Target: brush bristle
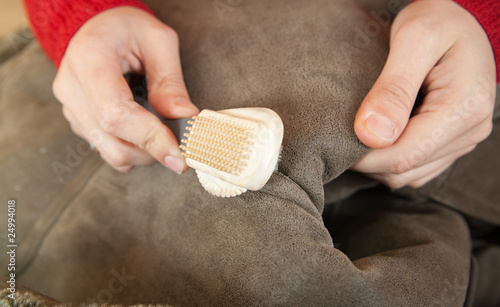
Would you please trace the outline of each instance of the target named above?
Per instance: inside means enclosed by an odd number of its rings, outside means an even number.
[[[262,108],[240,108],[215,111],[204,109],[188,123],[187,131],[180,147],[183,151],[188,166],[194,169],[201,184],[209,193],[221,197],[233,197],[250,190],[256,191],[263,187],[271,176],[277,163],[280,148],[283,137],[283,124],[279,116],[273,110]]]
[[[183,150],[183,156],[190,159],[200,162],[220,171],[235,175],[239,175],[245,168],[251,152],[255,137],[250,127],[246,127],[238,122],[225,119],[220,119],[213,116],[195,116],[192,121],[188,121],[189,126],[185,129],[189,131],[183,135],[188,139],[184,139],[180,142],[186,144],[179,147]]]

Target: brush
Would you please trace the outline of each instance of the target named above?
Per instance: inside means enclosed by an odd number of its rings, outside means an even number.
[[[223,110],[219,111],[205,110],[191,119],[165,119],[158,115],[148,102],[146,83],[144,76],[127,75],[126,78],[130,85],[135,100],[146,109],[158,117],[175,135],[186,159],[187,165],[196,170],[197,175],[202,186],[211,194],[221,197],[230,197],[239,195],[249,190],[258,190],[264,186],[276,168],[278,163],[283,135],[283,124],[280,117],[272,110],[265,108],[244,108]],[[181,131],[187,131],[182,139]]]
[[[180,146],[186,159],[187,165],[195,169],[201,185],[211,194],[221,197],[233,197],[250,190],[258,190],[266,184],[276,167],[278,162],[283,134],[283,125],[281,119],[274,111],[264,108],[241,108],[217,111],[207,110],[202,111],[189,122]]]

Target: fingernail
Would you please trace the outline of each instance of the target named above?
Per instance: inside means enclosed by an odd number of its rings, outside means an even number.
[[[386,117],[379,114],[371,114],[365,121],[365,127],[369,130],[375,135],[381,139],[387,141],[392,141],[394,137],[395,133],[395,125]]]
[[[165,166],[178,174],[181,174],[183,170],[184,166],[181,160],[175,157],[171,156],[167,156],[164,160],[165,162]]]

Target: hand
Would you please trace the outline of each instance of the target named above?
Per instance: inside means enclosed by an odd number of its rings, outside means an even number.
[[[183,79],[178,48],[178,37],[174,30],[165,25],[148,13],[136,8],[128,7],[119,7],[101,13],[88,20],[78,31],[71,40],[61,62],[53,87],[54,94],[63,105],[63,112],[74,132],[95,146],[99,151],[102,158],[118,171],[126,172],[136,165],[150,164],[156,160],[177,173],[181,173],[187,169],[175,136],[157,118],[134,101],[132,93],[122,74],[130,72],[145,73],[148,86],[148,97],[151,105],[158,114],[167,118],[190,117],[197,114],[198,110],[190,101]]]
[[[473,150],[477,144],[486,138],[491,132],[495,92],[495,64],[492,48],[482,27],[470,13],[451,0],[420,0],[409,5],[398,14],[391,28],[389,56],[380,76],[364,100],[356,116],[354,128],[359,139],[366,145],[374,149],[350,169],[367,174],[392,188],[399,188],[405,186],[420,187],[443,172],[459,157]],[[411,113],[420,87],[424,96],[422,104]]]

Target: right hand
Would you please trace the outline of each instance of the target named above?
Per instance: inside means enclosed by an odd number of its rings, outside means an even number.
[[[419,0],[411,3],[398,14],[391,27],[390,49],[387,61],[379,77],[359,108],[354,127],[358,138],[366,145],[374,149],[357,162],[351,169],[368,175],[394,189],[405,186],[419,188],[446,170],[460,157],[470,152],[491,133],[495,99],[495,60],[491,44],[485,31],[474,16],[454,1],[448,0]],[[420,106],[413,108],[418,92],[423,94]]]
[[[118,7],[103,12],[93,17],[84,24],[72,38],[62,59],[53,87],[54,94],[63,105],[63,112],[74,132],[95,146],[103,159],[118,171],[127,172],[135,166],[149,164],[156,160],[177,173],[183,173],[187,167],[174,135],[158,118],[134,101],[132,93],[122,74],[132,72],[145,74],[148,86],[148,99],[154,110],[161,116],[167,118],[184,118],[196,115],[199,111],[191,102],[184,83],[180,61],[178,39],[176,32],[145,11],[130,7]]]

